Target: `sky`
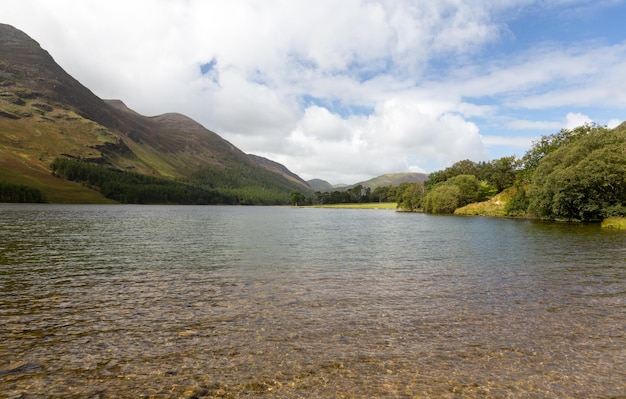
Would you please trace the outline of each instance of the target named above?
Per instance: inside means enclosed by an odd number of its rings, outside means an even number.
[[[387,173],[437,171],[465,158],[476,162],[523,155],[539,137],[588,123],[615,127],[626,118],[626,0],[135,0],[3,0],[0,6],[0,22],[15,26],[40,43],[67,72],[103,99],[120,99],[130,108],[148,117],[174,111],[187,115],[243,150],[281,163],[306,180],[320,178],[335,184],[351,184]]]

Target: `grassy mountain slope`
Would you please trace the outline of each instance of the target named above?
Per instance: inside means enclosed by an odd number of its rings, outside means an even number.
[[[330,192],[336,190],[335,186],[324,180],[320,179],[312,179],[307,181],[307,182],[311,188],[315,191],[324,192]]]
[[[289,190],[311,191],[308,185],[281,165],[245,154],[230,143],[186,116],[178,114],[167,114],[151,117],[143,116],[131,110],[118,100],[103,101],[65,72],[39,44],[20,31],[8,25],[0,24],[0,181],[30,185],[43,191],[49,202],[97,202],[106,201],[95,191],[78,184],[50,176],[50,165],[55,158],[62,157],[74,158],[115,169],[134,172],[162,178],[189,178],[205,170],[238,170],[245,174],[253,169],[265,182],[258,188],[282,192],[286,196]],[[244,175],[237,176],[229,172],[230,179],[240,185],[249,184]]]
[[[423,173],[408,172],[406,173],[394,173],[382,175],[369,180],[349,185],[332,185],[326,181],[319,179],[314,179],[307,181],[313,190],[322,192],[341,191],[345,191],[357,186],[360,185],[367,188],[374,189],[378,187],[397,186],[406,182],[424,182],[428,179],[428,175]]]
[[[427,181],[428,175],[423,173],[407,172],[409,173],[395,173],[387,174],[353,185],[354,186],[360,185],[374,189],[377,187],[383,187],[391,185],[396,186],[406,182],[422,182]]]

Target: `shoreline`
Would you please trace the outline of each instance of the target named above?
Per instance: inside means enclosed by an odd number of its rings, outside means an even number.
[[[397,210],[397,203],[392,203],[385,202],[381,203],[359,203],[337,204],[322,204],[316,205],[298,206],[304,208],[317,208],[340,209],[360,209],[383,210]]]

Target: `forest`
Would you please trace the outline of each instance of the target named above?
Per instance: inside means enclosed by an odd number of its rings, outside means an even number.
[[[229,204],[252,205],[288,205],[290,201],[290,192],[301,188],[296,184],[277,177],[274,173],[254,165],[240,163],[227,168],[206,167],[195,173],[188,179],[189,183],[222,193],[227,201],[222,203]]]
[[[100,191],[107,198],[123,203],[145,204],[149,203],[176,204],[218,204],[233,200],[226,198],[216,191],[199,187],[184,182],[154,177],[141,174],[116,170],[86,162],[78,159],[66,158],[56,158],[51,166],[54,175],[73,181],[80,182]]]
[[[289,195],[293,188],[291,184],[276,178],[271,172],[250,165],[236,166],[228,169],[222,168],[205,168],[193,174],[190,178],[174,180],[118,170],[72,158],[56,158],[51,165],[54,175],[72,181],[79,182],[99,191],[106,197],[121,203],[148,204],[187,204],[200,205],[213,204],[236,205],[289,205]]]
[[[626,217],[626,126],[622,125],[615,129],[594,125],[586,125],[570,130],[564,129],[552,135],[542,136],[519,160],[509,156],[490,162],[477,163],[467,160],[461,161],[444,170],[431,173],[425,187],[406,190],[399,196],[398,207],[407,210],[420,210],[431,213],[453,213],[456,209],[468,204],[483,201],[504,190],[508,190],[512,197],[506,205],[506,215],[532,217],[550,220],[596,222],[608,217]]]
[[[594,125],[586,125],[571,130],[563,129],[554,134],[543,136],[520,158],[510,156],[487,162],[460,161],[445,169],[431,173],[425,183],[404,183],[396,187],[390,186],[371,190],[358,186],[345,192],[318,193],[307,199],[307,203],[322,204],[357,202],[396,201],[400,210],[415,211],[437,214],[451,214],[466,205],[487,200],[499,193],[507,192],[511,198],[506,202],[505,215],[513,217],[530,217],[550,220],[596,222],[608,217],[626,217],[626,126],[622,125],[615,129]]]
[[[41,191],[37,189],[21,184],[13,184],[5,182],[0,182],[0,202],[11,203],[38,203],[45,202],[45,198]]]

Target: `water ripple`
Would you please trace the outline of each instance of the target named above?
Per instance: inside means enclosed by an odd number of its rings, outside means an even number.
[[[481,218],[450,218],[377,211],[291,209],[287,208],[0,205],[0,397],[294,397],[593,398],[623,397],[626,387],[626,267],[623,255],[626,235],[604,232],[597,228]]]

